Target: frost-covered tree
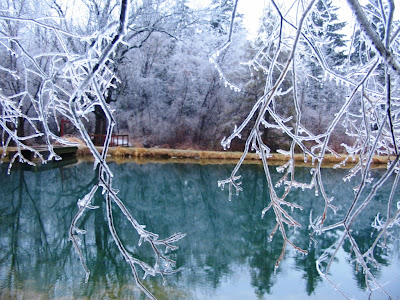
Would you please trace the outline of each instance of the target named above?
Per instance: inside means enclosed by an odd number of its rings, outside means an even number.
[[[175,36],[169,37],[160,32],[153,33],[140,48],[133,49],[126,56],[126,61],[119,65],[119,77],[123,86],[123,93],[116,104],[117,110],[116,117],[120,123],[119,129],[130,134],[136,144],[141,144],[145,146],[186,147],[196,147],[208,149],[220,148],[219,141],[222,136],[221,131],[227,132],[227,123],[231,122],[229,112],[235,104],[239,102],[242,95],[224,88],[224,84],[219,79],[219,74],[209,63],[209,55],[216,47],[224,42],[225,38],[210,22],[215,13],[207,8],[202,10],[192,11],[189,15],[190,19],[184,23],[193,25],[188,25]],[[246,42],[246,33],[243,27],[237,27],[238,35],[235,42],[236,47],[232,47],[221,59],[228,63],[224,65],[229,77],[235,76],[239,79],[238,65],[246,50],[243,46]]]
[[[119,72],[121,64],[126,64],[129,54],[133,51],[149,44],[148,41],[156,33],[160,40],[176,39],[181,31],[185,30],[185,28],[191,26],[191,16],[185,1],[156,0],[158,1],[150,1],[138,2],[133,5],[127,25],[129,29],[125,37],[126,42],[117,46],[115,51],[112,55],[108,66],[112,72],[116,73],[122,81],[116,82],[106,91],[105,98],[107,103],[115,102],[126,94],[126,90],[128,83],[131,79],[125,80],[125,76]],[[90,7],[91,15],[94,15],[93,24],[100,24],[104,23],[103,18],[110,18],[114,9],[114,5],[110,5],[110,0],[100,4],[95,1],[88,1],[87,3]],[[107,119],[102,110],[96,109],[95,114],[96,118],[95,133],[103,135],[106,133],[106,127]],[[135,66],[131,62],[127,62],[131,69]],[[142,71],[147,72],[148,64]]]
[[[287,230],[304,226],[295,219],[291,211],[303,208],[302,204],[289,200],[288,195],[297,189],[312,189],[324,199],[324,210],[317,216],[310,211],[310,227],[314,230],[313,239],[317,239],[318,235],[334,231],[340,236],[317,260],[318,273],[340,290],[338,285],[329,278],[330,268],[339,250],[345,243],[350,245],[352,256],[362,271],[371,294],[376,288],[390,297],[385,288],[372,274],[371,267],[380,266],[374,255],[377,247],[388,248],[388,242],[400,220],[400,203],[394,197],[399,178],[399,114],[400,96],[398,88],[400,80],[400,53],[399,40],[400,28],[393,18],[395,8],[393,0],[372,2],[364,7],[356,0],[347,1],[356,21],[355,30],[360,35],[351,41],[350,49],[357,47],[362,59],[352,59],[349,66],[341,65],[345,60],[337,58],[338,51],[328,31],[321,31],[319,17],[327,18],[336,22],[334,1],[295,1],[289,4],[285,1],[270,0],[267,6],[269,13],[266,26],[268,30],[262,35],[258,53],[247,64],[255,70],[261,69],[266,75],[264,91],[241,124],[235,128],[231,135],[223,139],[221,143],[227,149],[236,137],[241,137],[247,128],[246,147],[241,158],[228,179],[219,181],[221,187],[228,186],[230,200],[234,192],[238,193],[242,190],[239,173],[241,165],[249,152],[255,151],[262,161],[269,190],[262,216],[272,214],[277,222],[271,230],[270,239],[280,232],[283,238],[282,254],[277,258],[275,266],[279,267],[288,246],[299,252],[307,254],[307,249],[302,249],[288,238]],[[343,159],[336,167],[340,167],[351,161],[356,162],[344,180],[353,180],[355,184],[352,202],[342,220],[334,223],[330,222],[330,215],[336,212],[341,203],[341,199],[337,199],[326,190],[321,166],[329,154]],[[310,78],[314,80],[329,80],[331,84],[335,83],[337,106],[328,117],[329,123],[318,129],[312,124],[307,124],[304,117],[311,108],[302,101],[305,96],[300,85]],[[379,189],[390,177],[394,177],[392,191],[386,200],[387,210],[385,215],[377,214],[372,226],[370,242],[366,248],[352,231],[355,227],[355,221],[364,214]],[[292,141],[277,151],[287,156],[287,162],[276,169],[283,174],[277,182],[273,182],[269,167],[271,149],[263,134],[265,128],[282,131]],[[295,154],[303,155],[305,161],[312,160],[311,179],[308,183],[296,181]],[[371,178],[371,167],[374,155],[388,155],[387,170],[380,178]],[[342,124],[347,137],[342,144],[345,153],[337,153],[332,144],[332,139],[337,131],[342,131]],[[321,92],[330,93],[334,90],[324,84]],[[313,62],[313,72],[309,72],[309,62]],[[227,80],[226,84],[235,89],[235,85]],[[325,47],[330,44],[333,49]],[[227,46],[231,38],[229,34]],[[356,45],[362,45],[362,50]],[[281,107],[287,107],[282,112]]]

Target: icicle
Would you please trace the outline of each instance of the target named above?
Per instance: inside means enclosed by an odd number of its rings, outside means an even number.
[[[275,264],[274,271],[274,275],[276,276],[279,265],[280,264]]]
[[[141,246],[144,239],[143,235],[141,235],[138,242],[138,246],[140,247]]]
[[[84,273],[86,273],[85,276],[85,283],[89,283],[88,282],[90,274],[90,271],[88,270]]]
[[[218,187],[222,190],[224,190],[225,185],[226,181],[227,180],[222,180],[218,181]]]

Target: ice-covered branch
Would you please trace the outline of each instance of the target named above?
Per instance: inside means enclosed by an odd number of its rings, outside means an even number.
[[[356,23],[347,54],[340,50],[346,43],[340,41],[340,35],[336,31],[344,26],[330,1],[308,1],[301,6],[291,5],[275,0],[271,0],[271,9],[265,13],[265,30],[257,42],[256,54],[245,65],[264,73],[264,92],[257,100],[240,126],[235,128],[231,135],[221,142],[224,148],[229,148],[235,137],[244,138],[245,129],[250,127],[242,157],[228,179],[219,182],[220,186],[227,184],[238,191],[244,188],[239,183],[238,173],[248,153],[253,151],[258,154],[264,167],[265,179],[268,184],[270,202],[261,214],[273,211],[277,225],[272,229],[271,238],[279,229],[284,239],[282,254],[277,261],[277,265],[283,259],[286,245],[292,245],[284,227],[298,227],[302,226],[283,207],[301,209],[300,205],[290,199],[292,189],[314,189],[324,202],[324,209],[317,217],[310,211],[310,228],[316,235],[334,231],[344,232],[336,243],[327,249],[317,262],[317,268],[320,274],[339,290],[339,286],[328,277],[329,268],[345,240],[349,241],[357,262],[362,267],[367,280],[386,293],[369,269],[374,262],[374,248],[387,243],[391,228],[399,225],[399,211],[391,212],[395,188],[399,180],[397,174],[387,205],[386,220],[377,214],[372,226],[380,231],[367,253],[361,253],[357,238],[352,233],[355,222],[372,203],[379,188],[398,172],[400,133],[400,100],[398,86],[400,79],[399,55],[397,47],[399,43],[399,29],[394,20],[394,1],[381,1],[362,7],[357,0],[347,0],[356,18]],[[354,197],[350,196],[350,205],[343,207],[342,199],[334,198],[325,187],[323,165],[329,153],[343,160],[334,167],[342,167],[349,163],[354,163],[343,181],[354,181]],[[275,150],[287,156],[287,161],[277,168],[282,175],[276,182],[272,182],[271,169],[268,162],[274,142],[262,129],[284,136],[287,142]],[[309,182],[297,182],[295,174],[295,157],[298,153],[304,155],[305,161],[311,156],[313,165]],[[371,173],[373,158],[377,155],[388,156],[388,168],[385,174],[378,179],[373,179]],[[320,105],[325,108],[331,106],[335,108],[320,112],[324,125],[319,129],[307,120]],[[339,208],[343,209],[344,220],[331,222],[330,212],[336,213]],[[341,139],[340,148],[332,143]],[[277,189],[283,187],[280,197]]]
[[[228,35],[227,40],[210,55],[210,61],[215,67],[218,72],[221,79],[222,80],[223,80],[225,85],[235,91],[238,92],[241,90],[240,87],[231,82],[225,75],[225,74],[222,70],[220,64],[218,63],[218,59],[221,54],[222,53],[227,50],[230,44],[231,44],[234,25],[236,15],[237,7],[239,0],[235,0],[234,5],[234,6],[231,17],[231,21]]]
[[[15,11],[9,10],[7,15],[0,15],[0,20],[10,32],[0,31],[0,50],[6,59],[0,62],[0,71],[10,83],[0,90],[0,99],[3,157],[11,145],[16,147],[16,151],[10,162],[10,168],[16,159],[31,164],[36,163],[23,155],[23,150],[29,150],[44,163],[54,159],[59,159],[52,146],[55,141],[65,145],[71,144],[58,135],[60,117],[68,119],[77,130],[95,158],[94,168],[98,176],[98,181],[84,197],[78,200],[78,211],[72,221],[69,232],[69,237],[79,257],[88,281],[90,272],[87,266],[80,238],[89,229],[81,229],[83,216],[98,207],[93,205],[93,200],[98,191],[102,191],[106,206],[108,226],[115,243],[121,254],[121,258],[126,260],[132,269],[134,280],[147,297],[155,299],[139,277],[140,272],[144,272],[144,278],[148,275],[154,276],[158,274],[162,276],[174,273],[175,262],[168,257],[160,248],[167,250],[177,250],[175,243],[185,236],[180,232],[161,240],[157,234],[144,230],[145,226],[139,224],[123,204],[112,184],[113,175],[106,161],[108,151],[115,122],[112,109],[105,98],[110,87],[115,88],[115,83],[118,79],[110,66],[113,62],[111,58],[118,50],[118,46],[125,44],[124,37],[127,35],[130,9],[128,0],[122,0],[118,3],[119,11],[118,19],[103,22],[98,30],[88,35],[81,35],[70,32],[59,25],[55,25],[54,18],[44,19],[21,15],[14,15]],[[138,244],[149,243],[157,263],[153,267],[129,253],[119,238],[112,213],[114,205],[121,210],[139,236]],[[100,108],[106,117],[107,125],[107,132],[101,153],[94,145],[86,128],[87,120],[96,108]],[[50,154],[46,157],[29,144],[40,138],[45,142]],[[40,38],[49,41],[37,49],[31,45],[39,42],[33,38]],[[42,36],[33,36],[32,41],[27,40],[29,31],[41,32]],[[28,135],[25,131],[34,132]]]
[[[250,121],[255,117],[255,122],[249,135],[247,138],[244,151],[242,156],[229,178],[218,182],[218,185],[223,188],[225,184],[229,184],[229,199],[231,199],[231,187],[235,187],[237,194],[242,188],[237,181],[240,177],[236,175],[248,152],[255,151],[260,157],[263,163],[265,174],[270,190],[270,204],[262,211],[262,217],[271,207],[276,217],[277,226],[270,235],[271,239],[278,228],[284,239],[281,256],[277,259],[276,268],[283,258],[287,244],[290,245],[300,252],[307,253],[307,251],[296,246],[287,238],[285,225],[291,227],[300,227],[301,225],[287,212],[281,206],[288,206],[292,208],[302,209],[299,205],[285,201],[286,194],[281,198],[278,197],[275,191],[270,174],[267,161],[271,151],[261,138],[262,133],[260,131],[261,126],[268,127],[274,127],[264,120],[267,112],[272,116],[277,124],[277,127],[281,129],[287,134],[308,154],[315,155],[305,147],[301,141],[305,139],[291,132],[293,130],[285,125],[292,118],[284,119],[276,113],[273,104],[276,97],[290,93],[290,88],[287,93],[281,93],[280,88],[288,76],[293,59],[294,60],[300,39],[304,22],[308,14],[316,1],[311,1],[302,14],[298,26],[295,37],[290,49],[290,53],[284,65],[275,82],[272,84],[272,73],[279,57],[281,53],[280,47],[276,48],[271,60],[270,68],[264,68],[270,70],[265,89],[265,94],[257,100],[246,119],[239,127],[235,127],[234,131],[228,138],[224,138],[221,143],[225,149],[228,148],[233,139],[240,134]],[[282,33],[280,27],[279,31],[280,37]]]
[[[376,31],[372,28],[368,19],[363,9],[358,0],[348,0],[348,4],[349,4],[356,18],[358,23],[372,43],[384,61],[400,76],[400,65],[396,58],[392,53],[385,45],[381,39]],[[391,4],[389,7],[390,14],[393,14],[394,10],[394,5],[393,0],[388,0],[389,4]],[[393,18],[390,18],[389,20],[388,29],[392,25],[390,21]],[[390,35],[387,38],[389,41]]]

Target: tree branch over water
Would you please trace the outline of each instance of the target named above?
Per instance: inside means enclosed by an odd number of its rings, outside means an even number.
[[[397,86],[400,82],[399,52],[396,48],[399,43],[396,28],[399,22],[393,19],[395,6],[393,0],[381,1],[382,10],[375,0],[363,8],[357,0],[348,0],[350,8],[356,17],[355,34],[349,46],[348,60],[338,46],[345,46],[344,36],[335,32],[344,27],[331,1],[301,1],[290,6],[282,1],[271,1],[265,12],[263,29],[257,41],[258,49],[255,56],[245,64],[255,71],[262,68],[266,78],[263,94],[258,99],[241,125],[235,128],[232,134],[220,142],[224,148],[228,148],[236,137],[242,138],[247,129],[245,151],[228,179],[219,181],[219,187],[229,184],[229,200],[233,189],[238,193],[242,190],[239,171],[248,153],[254,151],[259,155],[264,167],[265,179],[269,186],[268,205],[262,212],[262,217],[271,210],[277,222],[270,235],[271,240],[279,229],[284,241],[281,255],[277,258],[276,267],[283,260],[287,244],[304,253],[308,252],[292,244],[287,237],[286,228],[303,228],[308,224],[298,224],[282,206],[303,210],[301,204],[288,199],[294,189],[311,189],[325,201],[325,209],[317,218],[310,212],[310,227],[316,236],[335,230],[344,233],[317,261],[317,268],[320,274],[339,289],[339,284],[334,283],[328,273],[339,250],[346,240],[350,242],[355,260],[363,269],[367,285],[371,293],[377,288],[390,297],[384,286],[373,276],[370,268],[379,265],[373,255],[375,247],[387,247],[386,237],[398,226],[399,204],[393,212],[393,193],[397,186],[397,178],[387,202],[387,221],[377,215],[370,231],[378,230],[378,236],[365,254],[352,233],[356,221],[374,199],[376,193],[399,169],[398,144],[400,140],[399,123],[400,94]],[[344,179],[354,181],[355,194],[351,206],[342,209],[347,210],[346,217],[340,222],[330,224],[330,214],[337,212],[342,199],[336,199],[325,190],[321,168],[325,155],[331,153],[343,157],[343,161],[334,167],[339,168],[359,154],[359,161]],[[341,98],[332,116],[324,115],[330,122],[321,130],[308,126],[303,116],[310,113],[314,101],[319,101],[332,88],[336,89],[336,95]],[[282,131],[291,142],[280,146],[279,152],[287,155],[287,162],[276,169],[285,174],[276,183],[272,181],[268,161],[270,154],[269,139],[263,135],[265,129]],[[304,153],[304,160],[312,159],[311,180],[307,182],[297,182],[294,154]],[[375,179],[371,177],[373,155],[386,155],[391,157],[384,175]],[[341,132],[340,124],[345,126],[342,145],[345,153],[339,155],[330,145],[336,132]],[[345,292],[341,290],[342,295],[347,297]],[[278,89],[285,85],[284,91]]]
[[[112,237],[122,256],[130,265],[135,282],[148,298],[156,299],[139,278],[139,269],[145,276],[166,275],[174,273],[175,262],[162,253],[160,247],[171,250],[178,249],[174,244],[186,235],[178,233],[161,240],[158,235],[144,229],[145,225],[139,224],[117,196],[117,192],[112,183],[113,174],[106,161],[115,122],[112,109],[105,100],[108,91],[118,79],[109,67],[112,62],[112,57],[120,45],[124,44],[131,10],[128,0],[120,0],[118,20],[113,20],[112,15],[102,23],[102,27],[88,35],[80,35],[67,32],[57,18],[50,17],[45,20],[24,17],[24,13],[33,14],[34,7],[29,7],[21,2],[21,9],[18,11],[6,6],[1,8],[5,15],[0,15],[1,26],[9,31],[2,31],[0,38],[0,49],[4,55],[9,54],[8,59],[2,62],[1,70],[9,76],[8,80],[15,83],[13,89],[0,90],[0,97],[3,156],[7,153],[7,148],[13,144],[18,148],[10,162],[9,172],[15,159],[34,165],[33,159],[26,158],[23,150],[29,150],[43,162],[62,159],[54,152],[53,141],[69,146],[71,143],[56,134],[53,130],[55,122],[57,130],[60,116],[69,120],[77,129],[95,159],[94,168],[98,174],[98,181],[85,196],[78,200],[78,211],[72,222],[69,232],[69,236],[80,259],[88,282],[90,271],[84,259],[85,255],[81,248],[81,236],[87,231],[79,228],[81,218],[90,210],[98,209],[91,203],[100,189],[104,196],[107,213],[107,221]],[[155,261],[153,266],[137,258],[126,249],[116,230],[112,212],[114,206],[121,210],[139,236],[138,244],[149,243],[154,254]],[[101,153],[90,138],[87,127],[87,120],[95,107],[100,107],[107,119],[107,132]],[[47,40],[55,43],[45,43],[46,49],[37,51],[29,42],[36,43],[34,37],[28,42],[24,33],[30,30],[40,31]],[[27,142],[39,137],[43,137],[50,153],[47,158]],[[28,136],[19,133],[18,128],[22,129],[26,121],[36,133]],[[37,84],[38,93],[34,96],[31,92],[33,84]],[[27,102],[31,104],[27,113],[22,112]]]

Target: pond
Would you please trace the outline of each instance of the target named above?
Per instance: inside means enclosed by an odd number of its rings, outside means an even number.
[[[241,171],[244,191],[229,202],[227,192],[218,189],[217,180],[227,178],[234,166],[167,163],[109,163],[115,175],[114,186],[119,189],[119,195],[135,218],[149,230],[166,237],[176,232],[183,232],[188,235],[177,243],[180,248],[169,255],[182,271],[166,277],[166,283],[159,277],[147,277],[143,282],[158,299],[337,299],[342,297],[330,284],[319,276],[314,262],[325,248],[334,242],[339,233],[333,231],[319,237],[311,243],[308,228],[310,209],[317,213],[323,210],[323,202],[311,191],[294,191],[290,198],[304,207],[303,211],[293,211],[294,218],[304,225],[302,229],[289,232],[290,239],[310,253],[305,256],[289,249],[276,273],[273,267],[282,250],[282,239],[278,233],[271,243],[268,238],[276,219],[270,212],[262,219],[261,211],[267,204],[267,187],[261,165],[244,165]],[[131,272],[114,243],[108,229],[102,195],[96,194],[95,203],[100,209],[88,211],[80,224],[87,232],[82,241],[83,254],[91,271],[90,279],[86,284],[84,270],[67,236],[70,223],[77,211],[77,200],[85,195],[97,179],[92,163],[81,161],[67,166],[52,168],[50,164],[42,168],[31,169],[19,167],[6,176],[6,166],[1,166],[0,187],[0,299],[145,299],[136,286]],[[363,272],[356,272],[356,266],[350,256],[350,247],[345,244],[338,254],[331,271],[332,277],[349,296],[359,299],[368,298]],[[392,243],[390,252],[380,251],[376,254],[382,268],[372,270],[393,296],[400,297],[400,255],[398,243]],[[331,223],[342,218],[351,200],[353,184],[343,185],[342,178],[348,171],[327,169],[323,171],[327,192],[335,196],[335,205],[341,208],[337,214],[328,216]],[[146,245],[138,246],[138,237],[122,214],[116,209],[114,213],[116,229],[129,250],[137,256],[151,260],[151,253]],[[385,211],[384,199],[390,191],[387,187],[378,192],[372,208],[357,223],[355,235],[361,245],[367,245],[370,240],[371,224],[377,211]],[[297,180],[308,180],[311,171],[305,167],[296,170]],[[383,294],[374,293],[371,299],[387,299]]]

